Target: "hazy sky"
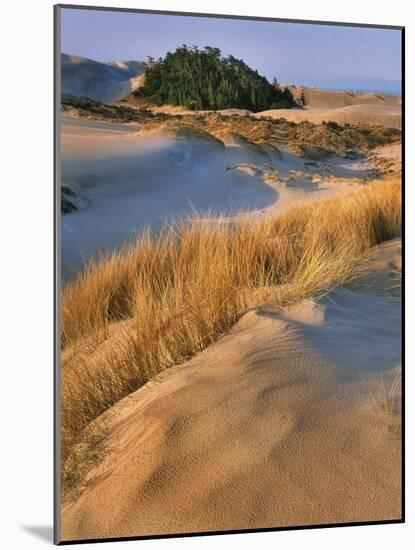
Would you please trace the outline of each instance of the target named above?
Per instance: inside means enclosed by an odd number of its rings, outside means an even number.
[[[88,57],[99,61],[120,60],[146,60],[147,56],[160,57],[182,44],[219,47],[224,55],[231,54],[242,59],[253,68],[270,79],[276,76],[280,82],[326,87],[400,92],[401,82],[401,34],[399,30],[348,27],[196,17],[70,9],[62,9],[62,52]]]

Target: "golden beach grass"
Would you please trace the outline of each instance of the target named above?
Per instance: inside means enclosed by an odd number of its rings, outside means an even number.
[[[63,286],[61,304],[61,334],[63,357],[79,358],[62,360],[62,477],[64,490],[74,485],[87,461],[86,455],[75,461],[69,456],[75,444],[82,441],[88,424],[118,401],[141,386],[164,369],[182,363],[223,335],[247,309],[269,302],[284,305],[347,283],[352,276],[355,261],[369,248],[400,233],[401,221],[401,180],[396,178],[374,182],[338,197],[326,199],[297,207],[283,214],[260,217],[241,216],[232,221],[215,219],[200,221],[196,219],[175,223],[157,236],[147,231],[135,242],[112,254],[90,262],[77,279]],[[80,346],[95,350],[102,346],[102,352],[89,362],[87,354],[74,354]],[[117,326],[117,339],[110,335]]]

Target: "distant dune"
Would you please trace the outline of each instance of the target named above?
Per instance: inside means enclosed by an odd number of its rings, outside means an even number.
[[[288,86],[294,96],[298,100],[303,92],[306,104],[303,109],[288,109],[268,110],[255,114],[255,116],[269,116],[275,118],[285,118],[290,121],[299,122],[306,120],[316,123],[320,123],[324,121],[334,121],[341,124],[358,124],[391,127],[401,129],[401,97],[389,94],[377,93],[365,93],[349,91],[335,91],[297,86]]]
[[[306,120],[316,123],[324,121],[333,121],[343,124],[347,123],[391,127],[401,129],[401,97],[385,94],[328,91],[308,88],[290,87],[294,94],[298,98],[303,88],[307,103],[305,108],[283,109],[275,109],[254,113],[246,109],[225,109],[217,111],[223,115],[236,115],[245,116],[250,115],[259,117],[264,116],[270,116],[274,118],[285,118],[290,121],[299,122]],[[157,106],[142,98],[141,99],[131,94],[119,100],[120,105],[149,109],[154,113],[163,113],[171,115],[195,115],[195,113],[207,113],[212,111],[191,111],[182,106],[164,105]]]
[[[138,61],[118,61],[103,63],[86,58],[73,55],[61,54],[62,82],[62,93],[71,94],[77,96],[85,96],[94,100],[108,103],[125,96],[138,87],[144,71],[142,63]]]
[[[284,109],[268,110],[253,114],[257,116],[268,116],[298,122],[306,120],[317,123],[330,120],[340,123],[377,125],[401,129],[401,96],[381,93],[365,93],[350,91],[335,91],[299,86],[287,85],[297,100],[303,95],[305,99],[305,109]],[[196,111],[191,111],[182,106],[163,105],[157,106],[143,98],[137,98],[131,93],[142,85],[144,77],[144,67],[141,61],[121,61],[99,62],[86,58],[73,55],[62,54],[62,93],[81,96],[105,103],[118,102],[123,105],[135,108],[147,108],[156,113],[194,115]],[[224,115],[249,115],[251,111],[244,109],[226,109],[218,112]]]
[[[306,109],[313,109],[319,108],[326,109],[332,109],[354,105],[393,105],[399,107],[401,104],[401,97],[395,95],[380,93],[368,93],[349,91],[348,90],[338,91],[298,86],[288,86],[296,99],[298,99],[303,91],[306,101]]]
[[[401,108],[399,105],[379,104],[357,104],[339,108],[293,109],[279,109],[263,111],[254,115],[258,117],[263,117],[284,118],[290,121],[299,122],[307,120],[314,123],[320,123],[324,121],[334,121],[341,124],[357,124],[388,127],[401,129]]]

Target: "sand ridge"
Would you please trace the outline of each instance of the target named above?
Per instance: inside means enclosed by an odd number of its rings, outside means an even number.
[[[298,123],[306,120],[318,124],[324,122],[332,121],[343,124],[382,126],[401,129],[401,106],[397,105],[384,105],[358,104],[343,107],[333,108],[282,109],[267,110],[251,115],[258,118],[263,117],[281,118]]]
[[[349,90],[327,90],[313,87],[288,85],[288,87],[296,99],[300,97],[302,92],[305,98],[307,109],[324,108],[329,108],[331,109],[353,105],[377,105],[381,106],[388,105],[393,105],[397,106],[401,105],[401,96],[380,92],[361,92]]]
[[[80,497],[65,504],[62,510],[62,539],[75,539],[268,527],[392,519],[400,518],[400,450],[398,418],[387,414],[370,399],[380,390],[380,375],[387,384],[400,369],[400,300],[379,279],[393,272],[398,283],[400,240],[394,240],[374,248],[359,271],[365,278],[365,293],[358,289],[335,289],[327,296],[280,309],[256,309],[245,314],[226,336],[184,365],[165,371],[145,386],[117,404],[106,415],[109,420],[108,454],[88,475],[88,486]]]

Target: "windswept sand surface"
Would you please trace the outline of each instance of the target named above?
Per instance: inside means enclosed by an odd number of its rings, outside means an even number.
[[[283,118],[297,123],[307,120],[314,123],[321,123],[324,121],[334,121],[341,124],[346,124],[344,123],[391,127],[401,129],[401,105],[387,105],[360,104],[336,108],[316,108],[296,109],[278,109],[263,111],[252,116],[261,117]]]
[[[62,250],[62,274],[66,278],[82,266],[86,258],[115,247],[134,237],[148,225],[158,231],[168,219],[188,217],[195,210],[202,216],[209,214],[227,216],[237,214],[242,211],[259,213],[271,209],[283,211],[295,204],[346,191],[360,179],[373,177],[373,165],[365,160],[332,158],[321,162],[312,162],[289,151],[282,146],[277,150],[253,144],[239,136],[223,144],[212,139],[174,137],[158,132],[137,133],[139,126],[135,124],[112,124],[63,116],[61,127],[62,161],[62,184],[76,195],[67,197],[78,205],[79,210],[63,216],[61,226]]]
[[[77,500],[64,504],[62,514],[62,539],[75,539],[269,527],[375,520],[398,519],[401,514],[399,412],[382,407],[384,391],[399,372],[401,357],[401,307],[397,288],[400,282],[400,243],[399,239],[375,247],[357,269],[361,275],[353,290],[336,289],[324,298],[307,300],[285,309],[255,309],[246,314],[225,337],[186,364],[166,371],[105,413],[110,428],[103,461],[88,474],[88,486]]]
[[[119,245],[141,232],[147,225],[157,230],[174,217],[187,217],[195,210],[206,213],[213,211],[217,214],[264,208],[276,200],[279,193],[260,179],[232,171],[225,172],[228,166],[241,162],[265,162],[266,156],[244,150],[238,146],[226,148],[218,142],[192,140],[178,140],[162,134],[142,136],[136,134],[137,127],[127,124],[124,130],[116,125],[63,118],[62,127],[62,182],[77,194],[80,210],[64,216],[61,223],[62,245],[62,271],[64,276],[81,266],[84,258]]]

